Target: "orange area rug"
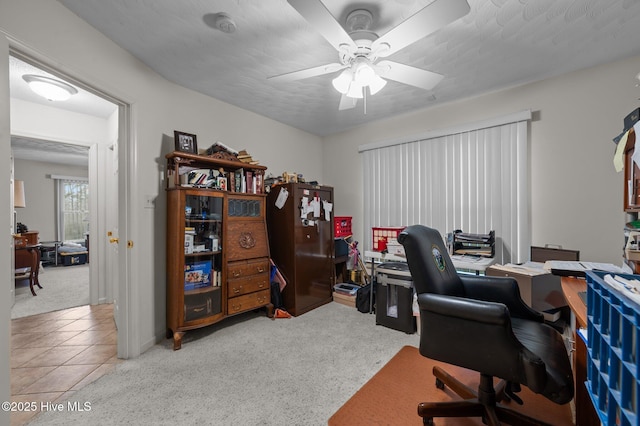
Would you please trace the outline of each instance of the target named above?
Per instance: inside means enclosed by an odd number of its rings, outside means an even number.
[[[420,402],[433,402],[455,400],[461,399],[449,389],[440,390],[436,388],[432,368],[437,365],[466,384],[477,390],[479,374],[473,371],[431,360],[420,355],[417,348],[406,345],[329,419],[328,426],[349,426],[396,425],[401,426],[422,425],[422,419],[417,413],[417,407]],[[570,404],[557,405],[542,396],[533,393],[523,386],[519,395],[524,401],[523,406],[512,402],[504,404],[513,409],[556,426],[573,426]],[[460,426],[474,425],[483,426],[481,418],[433,418],[437,426],[453,425]]]

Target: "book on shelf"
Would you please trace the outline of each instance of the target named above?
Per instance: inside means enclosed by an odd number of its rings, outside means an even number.
[[[237,157],[239,160],[243,160],[250,159],[252,158],[245,149],[239,151]]]
[[[244,168],[240,168],[234,171],[235,179],[235,192],[242,192],[242,183],[244,179]]]
[[[187,176],[187,182],[189,185],[206,186],[210,186],[214,184],[216,180],[211,169],[197,169],[196,170],[190,171]]]
[[[263,173],[259,172],[257,172],[255,176],[256,188],[256,193],[261,194],[263,193],[263,183],[264,177]]]
[[[251,155],[245,150],[244,149],[238,152],[237,158],[242,162],[252,165],[258,165],[259,161],[253,159]]]
[[[245,177],[246,181],[245,188],[246,188],[245,192],[252,192],[253,186],[253,173],[251,170],[247,170],[245,173]]]
[[[212,264],[211,260],[190,263],[192,264],[185,264],[184,279],[184,287],[185,291],[206,287],[212,285]]]

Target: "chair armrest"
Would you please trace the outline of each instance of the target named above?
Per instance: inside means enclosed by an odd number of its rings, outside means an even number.
[[[509,312],[512,317],[526,319],[534,321],[543,322],[544,318],[542,314],[530,307],[522,300],[517,282],[514,278],[510,277],[478,276],[464,275],[459,275],[465,290],[466,296],[471,299],[502,303],[509,309]]]
[[[418,304],[421,310],[425,310],[439,315],[455,317],[459,319],[504,327],[510,323],[509,318],[509,312],[504,304],[470,299],[460,297],[448,296],[426,293],[418,294]]]

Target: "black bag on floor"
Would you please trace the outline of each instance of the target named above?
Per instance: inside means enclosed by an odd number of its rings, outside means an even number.
[[[368,284],[359,288],[356,293],[356,307],[359,312],[364,313],[374,312],[375,300],[375,291],[373,295],[373,301],[371,298],[372,284]]]
[[[280,308],[280,309],[284,308],[283,300],[282,295],[280,289],[280,285],[277,281],[272,281],[270,284],[271,296],[271,302],[274,306],[274,309]]]

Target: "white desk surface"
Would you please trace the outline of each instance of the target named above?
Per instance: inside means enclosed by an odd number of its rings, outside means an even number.
[[[483,272],[490,266],[496,262],[496,258],[487,258],[471,256],[457,255],[452,255],[451,258],[456,269],[462,269]],[[406,262],[406,258],[404,256],[389,254],[385,254],[373,251],[365,251],[364,256],[366,261],[376,260],[377,261],[395,261]]]

